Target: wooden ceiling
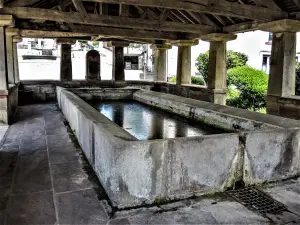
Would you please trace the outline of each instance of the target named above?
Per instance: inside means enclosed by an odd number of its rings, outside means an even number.
[[[216,32],[235,33],[257,29],[260,23],[289,18],[294,19],[298,19],[300,11],[300,0],[0,0],[0,8],[3,4],[0,14],[6,14],[13,15],[16,21],[16,27],[20,29],[23,36],[48,37],[77,37],[100,39],[121,39],[144,42],[152,42],[156,40],[167,40],[190,39],[200,38],[202,35]]]

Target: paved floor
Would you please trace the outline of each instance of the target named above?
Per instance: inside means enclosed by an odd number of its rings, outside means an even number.
[[[35,105],[20,107],[17,114],[17,122],[9,128],[0,150],[0,225],[53,224],[100,224],[208,224],[300,224],[298,215],[300,211],[300,180],[291,181],[283,185],[271,187],[266,190],[275,198],[288,205],[291,212],[275,216],[262,217],[248,210],[243,206],[223,196],[192,199],[165,205],[113,212],[106,200],[106,195],[91,172],[89,167],[82,158],[81,151],[72,140],[72,135],[69,134],[62,115],[54,104]]]

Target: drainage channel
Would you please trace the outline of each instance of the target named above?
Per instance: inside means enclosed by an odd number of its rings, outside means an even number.
[[[264,216],[267,214],[276,214],[280,213],[284,211],[288,211],[287,207],[283,204],[277,201],[261,191],[253,187],[245,187],[240,189],[227,191],[226,193],[235,200],[243,205],[247,208],[252,211],[260,214]]]

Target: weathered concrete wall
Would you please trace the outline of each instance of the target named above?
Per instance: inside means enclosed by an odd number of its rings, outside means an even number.
[[[231,131],[250,130],[258,130],[262,129],[267,130],[295,128],[300,128],[300,121],[297,121],[270,115],[266,115],[232,107],[224,106],[202,101],[198,101],[177,96],[144,90],[134,92],[133,98],[138,101],[175,113],[193,120],[198,120],[207,124]]]
[[[216,191],[222,191],[226,186],[231,185],[233,181],[238,179],[236,170],[239,168],[236,164],[241,162],[239,151],[239,141],[238,134],[227,134],[162,140],[146,141],[139,141],[90,106],[74,94],[58,87],[57,94],[59,105],[74,130],[82,148],[97,174],[99,179],[106,190],[112,202],[120,208],[125,207],[152,203],[157,199],[179,199]]]
[[[222,90],[218,90],[208,89],[204,86],[194,85],[179,85],[168,83],[162,83],[156,82],[158,83],[154,83],[154,85],[152,89],[154,91],[160,92],[168,94],[171,94],[183,97],[199,100],[209,102],[215,102],[220,98],[224,98],[224,95],[226,95],[226,91]]]
[[[142,89],[146,89],[150,90],[154,84],[152,82],[142,81],[119,82],[107,81],[69,81],[71,82],[65,81],[22,81],[20,89],[20,93],[22,93],[20,96],[20,105],[33,104],[33,103],[55,101],[56,99],[56,86],[68,88],[82,88],[82,90],[86,89],[105,88],[123,88],[127,86]]]
[[[117,89],[113,88],[104,88],[106,89],[100,88],[68,88],[68,90],[74,93],[81,98],[86,101],[93,100],[115,100],[132,99],[133,97],[133,93],[140,89],[134,88],[121,88]]]
[[[174,96],[150,91],[135,91],[133,98],[148,104],[192,118],[204,115],[207,119],[203,122],[220,121],[228,127],[237,130],[247,130],[236,133],[231,133],[198,137],[193,137],[147,141],[139,141],[124,130],[109,120],[74,94],[62,88],[57,87],[57,96],[60,107],[74,130],[81,146],[113,203],[120,208],[152,203],[158,200],[179,199],[223,190],[233,185],[237,181],[243,180],[248,184],[279,180],[299,175],[300,169],[299,122],[274,116],[268,116],[243,110],[238,111],[234,108]]]
[[[291,129],[289,130],[263,131],[251,132],[246,132],[243,137],[245,148],[244,157],[245,161],[244,166],[244,180],[247,184],[260,183],[271,181],[276,181],[299,175],[300,175],[300,133],[298,129],[295,130]]]
[[[20,85],[16,84],[18,85],[11,85],[9,89],[5,91],[1,91],[0,96],[0,121],[1,123],[10,124],[13,122],[13,117],[18,106],[18,86]]]

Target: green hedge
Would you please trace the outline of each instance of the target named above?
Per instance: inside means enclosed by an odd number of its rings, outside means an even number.
[[[205,85],[205,82],[202,78],[193,76],[191,78],[191,83],[197,85]],[[172,77],[169,81],[172,83],[176,83],[176,77]]]
[[[295,94],[299,96],[300,94],[300,62],[297,62],[296,65],[296,81],[295,86],[296,84],[295,90]]]
[[[229,87],[228,99],[227,104],[236,107],[246,109],[257,110],[266,107],[265,97],[267,92],[268,82],[268,76],[265,72],[252,68],[248,66],[243,66],[241,67],[237,67],[229,70],[227,80]],[[234,94],[231,88],[229,88],[233,86],[237,88]],[[239,94],[237,97],[237,93]]]

